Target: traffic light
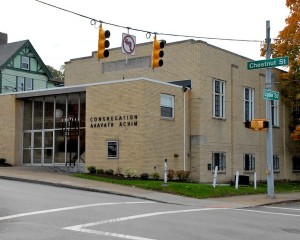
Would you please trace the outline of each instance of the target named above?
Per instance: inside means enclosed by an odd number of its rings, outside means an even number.
[[[257,131],[261,130],[265,130],[269,128],[269,121],[268,121],[265,119],[254,119],[250,121],[246,121],[245,123],[245,127]]]
[[[166,43],[166,41],[164,40],[156,40],[156,36],[155,35],[153,43],[152,58],[152,62],[151,67],[154,68],[155,68],[163,66],[163,60],[161,59],[164,55],[164,51],[160,49],[163,49]]]
[[[99,29],[98,42],[98,54],[97,52],[98,59],[100,59],[107,58],[109,55],[109,50],[105,49],[108,48],[110,46],[110,42],[105,38],[109,38],[110,36],[110,31],[106,30],[106,31],[102,29],[102,24],[101,24]]]

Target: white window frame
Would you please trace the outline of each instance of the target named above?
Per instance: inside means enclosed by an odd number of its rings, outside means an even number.
[[[279,101],[277,100],[270,100],[271,102],[271,114],[272,122],[272,126],[278,127],[279,125]]]
[[[250,120],[254,119],[254,89],[246,87],[244,89],[244,122],[248,121],[252,121]],[[247,93],[247,90],[249,94],[245,94]]]
[[[243,157],[243,166],[244,172],[251,172],[255,171],[255,154],[249,153],[245,153]],[[246,161],[247,156],[248,157],[249,158],[247,163]]]
[[[213,152],[212,155],[212,171],[214,171],[216,166],[218,166],[218,172],[226,172],[226,153],[224,152]]]
[[[21,56],[21,68],[25,70],[29,70],[29,67],[30,61],[29,57],[25,56]]]
[[[213,79],[212,94],[212,106],[213,110],[212,115],[214,118],[218,118],[225,119],[225,108],[226,110],[225,103],[225,81],[216,79]]]
[[[173,119],[175,115],[174,100],[175,99],[174,95],[164,94],[160,94],[160,104],[161,116],[162,118],[166,118]],[[171,115],[169,115],[163,114],[166,112],[162,110],[165,108],[171,110]]]
[[[33,79],[29,78],[23,77],[18,76],[17,79],[17,92],[25,91],[29,91],[33,90]]]
[[[109,140],[106,145],[107,147],[107,158],[110,159],[118,159],[119,157],[119,141],[113,140]],[[111,151],[115,151],[115,154],[111,154],[110,148],[115,148]]]
[[[274,154],[273,157],[273,168],[274,172],[279,172],[280,168],[279,156],[276,154]]]

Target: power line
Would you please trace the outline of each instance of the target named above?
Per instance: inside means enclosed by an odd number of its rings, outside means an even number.
[[[96,23],[101,23],[113,26],[130,30],[141,32],[143,32],[147,34],[147,38],[150,38],[151,34],[156,35],[161,35],[177,37],[193,38],[198,39],[220,40],[225,41],[231,41],[250,42],[256,42],[261,43],[264,41],[260,40],[238,39],[226,38],[206,37],[188,35],[184,35],[167,33],[162,33],[144,30],[130,27],[128,27],[112,23],[106,22],[102,20],[97,20],[88,16],[83,15],[70,10],[65,9],[42,1],[39,0],[35,0],[35,1],[63,11],[79,16],[90,20],[91,25],[96,25]]]

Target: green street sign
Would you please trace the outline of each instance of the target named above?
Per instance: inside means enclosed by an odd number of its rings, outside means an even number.
[[[250,70],[264,68],[271,68],[275,67],[288,65],[289,61],[288,57],[279,57],[281,58],[276,58],[263,60],[253,61],[247,63],[247,69]]]
[[[279,92],[270,90],[268,89],[263,89],[263,98],[267,100],[279,100]]]

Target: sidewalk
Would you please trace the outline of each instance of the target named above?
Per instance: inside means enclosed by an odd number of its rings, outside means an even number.
[[[194,205],[204,207],[218,207],[239,208],[263,205],[300,200],[300,193],[275,194],[275,198],[267,198],[265,194],[238,196],[221,198],[207,199],[196,199],[158,192],[145,190],[133,187],[119,185],[89,180],[73,177],[68,173],[62,172],[58,172],[51,168],[43,167],[0,167],[0,178],[3,179],[32,182],[49,185],[63,187],[106,193],[122,195],[148,200],[175,204],[188,205]]]

